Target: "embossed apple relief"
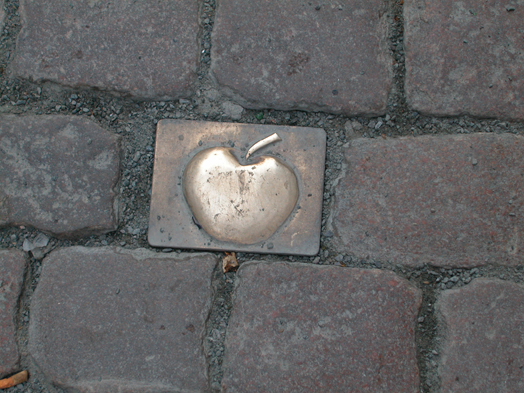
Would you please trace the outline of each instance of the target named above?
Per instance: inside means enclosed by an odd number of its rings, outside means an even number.
[[[243,244],[252,244],[266,240],[283,224],[292,212],[298,200],[299,190],[296,175],[290,167],[277,157],[267,155],[250,159],[251,154],[271,143],[282,141],[276,133],[256,143],[249,149],[245,159],[245,166],[240,163],[233,148],[219,147],[210,148],[197,153],[189,162],[184,172],[183,183],[184,194],[195,218],[203,229],[210,235],[219,240]]]

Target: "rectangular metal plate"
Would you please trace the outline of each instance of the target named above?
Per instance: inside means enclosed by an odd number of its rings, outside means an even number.
[[[314,255],[318,253],[320,242],[321,219],[326,143],[326,136],[323,129],[315,128],[175,120],[161,120],[157,126],[156,146],[148,239],[152,246],[161,247],[301,255]],[[266,239],[252,244],[244,244],[240,241],[228,239],[219,229],[219,233],[227,238],[219,240],[206,232],[195,217],[199,217],[200,211],[195,215],[187,201],[184,191],[193,187],[194,175],[190,180],[184,179],[184,171],[197,154],[207,150],[222,147],[231,148],[232,154],[238,158],[244,157],[252,145],[276,132],[282,140],[264,147],[253,153],[252,158],[261,157],[272,157],[283,163],[295,173],[298,185],[298,199],[293,210],[276,231]],[[206,200],[211,201],[227,198],[219,188],[212,189]],[[248,170],[258,164],[254,161],[245,165],[237,164]],[[248,198],[257,199],[259,195],[252,195]],[[255,175],[252,181],[258,181]],[[253,231],[258,230],[253,224]]]

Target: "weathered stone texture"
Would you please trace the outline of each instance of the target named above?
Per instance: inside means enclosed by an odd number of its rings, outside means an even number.
[[[477,279],[467,286],[459,289],[444,291],[436,304],[442,318],[441,323],[445,328],[445,336],[439,368],[443,392],[466,393],[511,393],[524,391],[524,343],[523,339],[524,325],[524,286],[493,279]]]
[[[1,312],[0,317],[0,379],[12,372],[16,371],[16,367],[19,360],[19,355],[15,337],[16,329],[15,322],[17,302],[21,292],[26,262],[22,252],[14,250],[0,250],[0,308]]]
[[[55,252],[45,259],[41,279],[33,297],[29,336],[29,350],[38,365],[53,384],[77,391],[93,393],[101,392],[204,392],[207,386],[206,365],[202,347],[202,339],[205,321],[209,312],[212,292],[211,283],[212,272],[216,263],[215,257],[209,254],[199,254],[168,256],[141,249],[132,251],[112,248],[87,249],[79,246]]]
[[[414,265],[429,263],[442,266],[471,266],[487,264],[517,265],[523,262],[523,252],[520,241],[524,227],[524,138],[515,135],[469,134],[471,135],[406,137],[395,139],[355,139],[346,153],[346,169],[336,189],[332,221],[335,245],[341,251],[363,258],[369,257],[379,260]]]
[[[191,86],[195,79],[199,48],[197,37],[198,31],[198,2],[193,0],[165,1],[139,1],[117,0],[109,2],[97,0],[80,1],[46,0],[20,0],[20,10],[23,27],[18,37],[16,55],[11,68],[14,75],[35,80],[48,80],[75,87],[90,87],[117,92],[139,98],[170,99],[186,96],[191,93]]]
[[[391,272],[274,262],[244,264],[239,271],[239,283],[235,291],[233,309],[227,333],[224,367],[223,392],[418,392],[418,372],[415,345],[415,321],[421,301],[420,291]]]
[[[244,0],[223,0],[218,5],[213,35],[211,72],[224,92],[242,105],[249,108],[263,108],[317,110],[348,114],[378,115],[384,112],[392,79],[391,60],[387,47],[386,6],[383,1],[377,0],[318,4],[300,0],[292,0],[271,4],[267,2]]]
[[[119,137],[106,131],[90,121],[68,116],[34,116],[20,117],[7,115],[0,117],[0,177],[2,181],[0,192],[0,225],[30,225],[58,236],[79,235],[93,233],[104,233],[117,228],[116,187],[119,178],[120,162],[120,150]]]
[[[436,1],[424,0],[406,0],[404,4],[406,66],[406,80],[405,87],[407,100],[411,107],[424,113],[438,115],[458,115],[467,114],[484,117],[497,117],[524,120],[524,46],[523,33],[524,7],[522,2],[502,2],[495,0],[480,1],[470,0],[463,1],[443,0]]]
[[[4,0],[0,1],[0,28],[3,28],[4,24],[4,19],[5,15],[4,8]]]

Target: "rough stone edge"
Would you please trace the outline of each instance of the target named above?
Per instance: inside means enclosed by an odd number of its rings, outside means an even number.
[[[127,255],[132,257],[138,261],[142,261],[150,259],[173,260],[176,262],[183,262],[189,259],[207,256],[211,256],[216,259],[215,255],[211,252],[185,253],[184,252],[178,253],[165,253],[142,247],[131,249],[118,246],[88,247],[82,246],[73,246],[69,247],[63,247],[55,250],[46,256],[45,260],[56,255],[61,255],[64,253],[76,252],[80,251],[84,254],[91,254],[95,255],[100,254],[105,254],[109,251],[121,255]]]
[[[368,272],[372,274],[379,274],[385,276],[395,277],[400,282],[404,283],[413,293],[416,298],[418,307],[419,309],[421,304],[423,291],[408,280],[392,271],[388,270],[372,268],[372,269],[353,267],[345,267],[330,265],[319,265],[308,263],[299,262],[277,261],[271,262],[260,260],[255,260],[242,263],[237,272],[237,277],[233,294],[233,309],[238,288],[238,287],[242,285],[243,274],[244,270],[252,268],[258,265],[265,265],[269,267],[276,268],[280,266],[284,266],[304,268],[308,268],[313,270],[336,269],[345,269],[351,272],[358,272],[364,273]],[[416,323],[414,326],[414,330],[416,330]]]
[[[422,303],[423,291],[408,280],[394,272],[390,270],[379,269],[375,268],[371,269],[355,267],[344,267],[332,265],[318,265],[309,263],[297,262],[279,261],[271,262],[259,260],[242,263],[237,272],[237,277],[233,293],[233,309],[235,305],[236,294],[238,290],[238,287],[242,285],[243,275],[243,271],[259,265],[271,266],[273,268],[277,268],[280,266],[284,266],[304,268],[308,268],[313,270],[336,269],[345,269],[349,272],[368,273],[391,277],[396,279],[400,282],[404,283],[406,287],[411,290],[415,298],[415,304],[417,309],[420,309]],[[414,331],[416,331],[416,317],[414,317]]]
[[[467,111],[461,110],[446,111],[441,108],[432,108],[428,103],[433,101],[432,97],[426,92],[416,88],[415,70],[416,67],[411,66],[413,54],[411,41],[417,41],[417,34],[420,29],[416,27],[414,21],[419,17],[420,13],[417,8],[417,0],[405,0],[402,6],[402,10],[404,18],[404,39],[403,44],[405,63],[404,90],[405,101],[408,108],[419,113],[427,116],[444,117],[448,116],[455,117],[467,115]]]
[[[413,72],[413,67],[410,67],[411,55],[410,57],[411,49],[411,42],[409,41],[416,39],[416,30],[412,24],[412,21],[416,18],[418,14],[416,10],[416,0],[404,0],[404,4],[402,4],[402,10],[404,21],[403,43],[405,67],[404,84],[404,95],[407,107],[425,115],[430,115],[424,105],[420,105],[420,92],[417,93],[416,89],[412,88],[412,80],[414,79]],[[444,114],[440,114],[440,116],[444,116]]]
[[[79,229],[74,231],[57,234],[58,238],[78,239],[82,237],[93,235],[100,235],[109,233],[117,230],[120,224],[121,212],[121,205],[122,195],[120,191],[121,187],[124,152],[123,147],[123,137],[120,135],[103,127],[91,119],[87,119],[81,118],[80,121],[88,125],[94,126],[106,133],[114,141],[115,145],[117,165],[115,168],[115,175],[113,179],[113,184],[109,191],[113,199],[111,215],[110,219],[112,222],[111,226],[104,228],[100,227],[86,228]],[[70,120],[77,119],[74,115],[69,115]]]
[[[223,85],[220,83],[214,74],[212,67],[209,74],[215,89],[217,89],[223,96],[246,109],[259,110],[264,110],[269,109],[283,111],[325,112],[330,114],[341,115],[352,117],[356,116],[365,117],[375,117],[383,115],[386,113],[387,105],[387,100],[385,101],[383,106],[380,110],[365,112],[354,111],[336,110],[327,105],[319,105],[307,102],[303,100],[299,101],[294,105],[269,105],[260,101],[254,101],[244,98],[241,93],[229,86]],[[387,92],[386,99],[389,95],[391,90],[391,85]]]
[[[15,249],[0,249],[0,257],[5,256],[9,258],[10,255],[14,257],[19,259],[23,266],[21,267],[22,271],[17,284],[19,286],[19,290],[15,300],[15,306],[12,311],[13,311],[13,316],[12,321],[14,332],[13,340],[15,343],[17,355],[17,359],[13,368],[12,369],[8,369],[5,375],[9,375],[11,373],[15,371],[20,361],[21,352],[16,338],[16,325],[17,327],[16,318],[16,314],[18,313],[20,300],[21,299],[24,288],[25,275],[28,268],[28,264],[27,262],[25,253],[19,250]],[[2,374],[0,374],[0,378],[3,378]]]

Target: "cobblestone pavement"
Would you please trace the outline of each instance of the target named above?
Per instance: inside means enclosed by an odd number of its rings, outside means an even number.
[[[423,0],[254,2],[247,0],[114,1],[88,0],[0,0],[0,311],[0,379],[27,368],[30,380],[5,391],[10,393],[115,392],[524,392],[523,296],[524,156],[524,1]],[[239,271],[222,273],[221,259],[225,254],[150,247],[147,240],[156,126],[162,118],[324,128],[327,138],[320,253],[311,257],[238,253]]]

